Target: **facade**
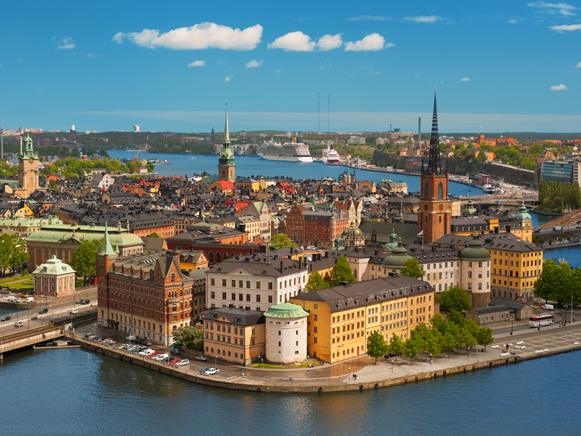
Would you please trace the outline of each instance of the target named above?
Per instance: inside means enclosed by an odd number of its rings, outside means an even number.
[[[264,313],[265,321],[265,351],[266,361],[271,362],[285,364],[299,363],[307,360],[307,318],[309,314],[299,306],[289,303],[282,303],[271,307],[268,311]]]
[[[100,240],[104,238],[107,226],[85,226],[58,224],[50,224],[42,226],[40,230],[33,233],[26,239],[27,251],[30,257],[28,262],[31,266],[35,267],[45,262],[54,256],[56,256],[64,262],[70,262],[74,251],[86,240]],[[108,234],[112,244],[120,250],[120,256],[125,256],[142,253],[144,244],[140,237],[132,234],[126,229],[117,226],[108,230]]]
[[[223,147],[220,153],[218,168],[218,178],[225,181],[234,182],[236,177],[235,176],[235,161],[234,154],[231,148],[230,143],[228,121],[228,111],[226,106],[225,131]]]
[[[54,256],[43,264],[38,266],[32,273],[34,286],[33,291],[34,295],[57,297],[68,295],[73,295],[75,292],[75,271],[69,265],[64,263]]]
[[[319,248],[326,249],[333,247],[335,239],[340,236],[349,225],[348,212],[342,210],[337,211],[333,208],[329,211],[302,211],[298,205],[294,205],[287,215],[286,225],[286,233],[298,246],[315,246]]]
[[[44,225],[49,224],[62,224],[62,221],[56,216],[51,216],[47,218],[18,217],[10,217],[0,218],[0,228],[12,230],[22,235],[26,235],[27,236],[40,229]]]
[[[103,326],[155,342],[159,344],[168,345],[174,342],[172,332],[178,328],[193,324],[192,316],[194,280],[182,273],[178,257],[169,252],[162,251],[150,252],[129,257],[122,257],[112,247],[110,239],[106,228],[102,247],[96,256],[96,265],[98,289],[98,324]]]
[[[432,243],[442,236],[451,232],[451,219],[452,213],[450,201],[448,197],[449,175],[447,171],[443,171],[440,159],[438,125],[437,116],[436,96],[434,96],[434,107],[431,138],[429,149],[429,160],[426,168],[422,161],[421,184],[421,192],[420,207],[417,218],[418,228],[418,232],[422,232],[424,243]]]
[[[342,285],[310,292],[291,298],[290,302],[299,306],[308,312],[307,341],[309,355],[331,363],[366,354],[367,336],[374,332],[379,332],[389,343],[394,333],[404,340],[409,339],[409,333],[418,323],[423,322],[429,325],[430,320],[434,313],[434,292],[430,285],[426,282],[392,273],[390,276],[368,281]]]
[[[248,215],[238,217],[236,221],[236,225],[240,231],[247,233],[250,241],[254,241],[261,237],[261,220],[253,215]]]
[[[581,183],[580,177],[581,171],[581,160],[577,158],[563,160],[547,161],[542,164],[540,168],[539,181],[554,181],[560,183],[575,183],[573,182]]]
[[[192,285],[192,296],[193,300],[192,305],[192,320],[193,324],[200,323],[202,314],[206,307],[206,276],[207,268],[193,270],[188,272],[188,276],[193,280]]]
[[[469,242],[468,247],[464,249],[460,252],[461,262],[461,279],[460,283],[461,287],[469,292],[472,298],[472,305],[474,308],[487,307],[490,301],[491,292],[490,287],[491,279],[490,275],[491,271],[491,254],[483,245],[482,241],[475,235],[472,241]]]
[[[297,261],[276,256],[255,255],[237,259],[228,259],[219,264],[212,267],[207,273],[207,308],[226,307],[233,305],[243,309],[265,311],[274,305],[289,301],[289,299],[302,293],[308,278],[308,269],[301,259]]]
[[[215,356],[219,359],[241,365],[248,365],[265,354],[265,346],[264,342],[265,334],[265,319],[262,312],[231,307],[212,308],[203,314],[204,332],[204,349],[207,356]]]

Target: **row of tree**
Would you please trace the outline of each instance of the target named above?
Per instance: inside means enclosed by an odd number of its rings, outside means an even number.
[[[4,277],[6,271],[14,271],[22,267],[23,264],[28,260],[29,256],[26,251],[25,242],[16,234],[2,234],[0,237],[0,268]]]
[[[434,315],[430,320],[431,328],[424,323],[419,324],[410,332],[410,336],[405,342],[394,333],[388,345],[381,333],[375,332],[368,337],[367,346],[368,354],[376,360],[387,353],[391,353],[397,356],[402,354],[411,360],[423,351],[435,356],[440,355],[443,349],[452,352],[459,346],[468,350],[477,344],[485,346],[493,342],[492,329],[485,327],[481,327],[472,320],[467,320],[461,311],[471,309],[469,294],[461,288],[455,287],[438,294],[442,310],[447,312],[447,319],[439,314]]]
[[[536,297],[561,303],[568,303],[573,299],[573,304],[581,304],[581,268],[576,268],[572,269],[570,265],[566,263],[557,264],[554,260],[548,259],[543,262],[543,269],[539,278],[534,285],[534,293]]]
[[[553,181],[540,180],[539,189],[539,210],[541,211],[562,213],[563,211],[576,209],[581,207],[581,191],[578,183],[560,183]]]
[[[308,292],[333,286],[336,286],[345,281],[351,283],[357,282],[357,280],[354,276],[350,266],[348,262],[344,256],[340,256],[336,261],[332,269],[331,273],[328,278],[323,279],[319,272],[315,272],[310,275],[304,291]]]

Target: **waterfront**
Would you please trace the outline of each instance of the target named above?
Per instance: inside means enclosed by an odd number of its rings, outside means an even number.
[[[581,363],[581,353],[576,352],[505,366],[374,391],[299,395],[295,394],[252,393],[210,388],[186,382],[105,356],[80,349],[36,351],[31,350],[6,356],[0,371],[0,379],[4,392],[10,392],[9,401],[5,402],[2,428],[6,434],[89,435],[105,432],[112,435],[166,432],[190,434],[231,434],[248,435],[260,432],[278,435],[384,434],[388,433],[418,435],[437,434],[460,435],[473,434],[575,434],[581,423],[581,418],[577,412],[576,392],[581,388],[581,381],[573,376]],[[533,398],[543,399],[534,403]]]
[[[304,179],[326,177],[332,177],[336,179],[347,169],[343,166],[330,166],[321,162],[305,163],[281,161],[269,161],[256,156],[236,156],[236,175],[245,177],[261,175],[267,177],[292,177],[296,179]],[[217,155],[188,155],[147,153],[140,156],[148,159],[157,158],[161,162],[167,160],[170,165],[155,165],[155,172],[160,176],[190,176],[203,173],[217,174]],[[356,169],[358,170],[349,169],[350,173],[355,171],[357,181],[365,180],[379,182],[384,179],[389,179],[395,182],[405,182],[408,186],[408,192],[420,192],[420,177],[401,173],[388,173]],[[485,195],[480,188],[474,187],[450,181],[450,194],[458,196],[477,195]],[[135,152],[116,150],[109,150],[108,152],[112,158],[120,159],[122,158],[131,159],[135,156]]]

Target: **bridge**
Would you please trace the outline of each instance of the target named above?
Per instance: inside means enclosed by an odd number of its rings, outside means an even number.
[[[5,352],[13,351],[18,349],[23,348],[54,339],[64,336],[64,332],[61,327],[45,326],[29,329],[6,335],[0,337],[0,360],[2,359]]]
[[[478,195],[469,197],[467,196],[460,196],[461,204],[463,206],[467,204],[470,199],[477,204],[502,206],[518,209],[524,200],[525,205],[531,207],[539,205],[538,195],[524,194],[504,194],[502,195]]]
[[[564,228],[567,227],[571,227],[579,225],[581,222],[581,209],[577,209],[563,216],[559,216],[551,221],[538,226],[537,229],[551,229],[555,226],[560,226]]]

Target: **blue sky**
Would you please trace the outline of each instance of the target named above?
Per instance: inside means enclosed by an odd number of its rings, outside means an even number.
[[[327,131],[327,94],[331,96],[330,131],[388,130],[390,123],[406,131],[417,130],[417,116],[422,116],[423,130],[428,132],[434,87],[437,86],[441,131],[489,132],[516,131],[581,132],[581,3],[514,1],[407,1],[261,2],[219,1],[115,1],[86,2],[82,1],[1,1],[4,19],[0,31],[0,121],[5,128],[36,127],[47,129],[68,129],[74,123],[78,130],[129,130],[135,122],[144,131],[221,131],[225,99],[229,101],[231,129],[318,130],[317,95],[321,91],[321,131]]]

